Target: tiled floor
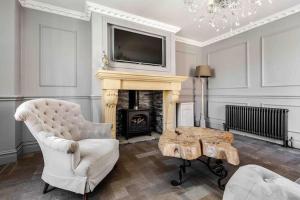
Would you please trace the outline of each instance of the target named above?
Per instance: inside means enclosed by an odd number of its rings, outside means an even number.
[[[125,144],[120,146],[120,159],[116,167],[95,190],[94,192],[89,195],[89,199],[114,200],[171,200],[218,200],[222,199],[222,193],[216,185],[216,179],[200,162],[194,161],[191,168],[189,168],[185,177],[187,179],[182,186],[174,187],[169,184],[170,180],[177,177],[177,165],[180,164],[180,160],[166,157],[162,157],[157,147],[157,140],[132,144]],[[42,195],[43,183],[40,178],[43,165],[42,155],[39,153],[25,155],[16,163],[0,166],[0,199],[20,199],[24,200],[45,199],[81,199],[82,196],[64,190],[56,189],[49,193]],[[239,136],[236,136],[235,146],[240,150],[241,165],[250,164],[259,164],[295,181],[300,175],[300,151],[281,147],[281,146]],[[228,166],[231,175],[238,167]]]

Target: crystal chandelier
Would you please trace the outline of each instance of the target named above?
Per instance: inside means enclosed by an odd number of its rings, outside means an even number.
[[[185,5],[188,7],[189,12],[196,14],[194,21],[199,22],[198,27],[200,28],[202,24],[206,23],[210,25],[214,30],[218,32],[227,28],[230,27],[231,31],[235,28],[240,26],[240,22],[241,18],[245,18],[256,14],[258,8],[262,6],[266,2],[272,5],[272,0],[184,0]]]

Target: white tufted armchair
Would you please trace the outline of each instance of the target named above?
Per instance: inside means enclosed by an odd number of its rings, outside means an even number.
[[[50,99],[38,99],[25,102],[18,107],[15,114],[15,119],[19,121],[24,121],[27,126],[39,144],[44,158],[44,168],[42,178],[46,183],[44,191],[45,193],[49,185],[82,194],[86,197],[86,193],[92,192],[97,185],[113,168],[119,157],[119,141],[111,138],[111,124],[97,123],[93,123],[85,120],[81,114],[80,107],[78,104],[60,100]]]

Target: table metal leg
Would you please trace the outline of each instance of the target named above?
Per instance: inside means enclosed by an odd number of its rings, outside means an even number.
[[[172,180],[171,183],[173,186],[177,186],[182,184],[183,183],[182,178],[183,180],[183,174],[186,173],[186,167],[191,167],[191,161],[187,160],[183,160],[183,162],[179,167],[179,181],[175,180]]]
[[[212,162],[213,159],[209,157],[208,157],[206,161],[203,160],[199,158],[198,160],[205,164],[211,172],[215,175],[219,177],[218,180],[218,187],[222,190],[224,190],[226,184],[222,183],[222,180],[226,178],[228,174],[228,172],[223,164],[223,161],[218,159],[213,163]],[[186,173],[186,167],[191,167],[191,161],[187,160],[182,160],[183,162],[179,167],[179,173],[178,171],[179,176],[179,180],[172,180],[171,183],[173,186],[177,186],[182,184],[183,182],[183,174]]]
[[[212,162],[211,164],[212,158],[208,157],[206,162],[200,159],[197,159],[206,165],[212,173],[219,177],[218,180],[218,187],[222,190],[224,190],[226,184],[222,184],[222,180],[226,178],[228,174],[228,172],[223,164],[223,161],[218,159],[216,161],[213,165]]]

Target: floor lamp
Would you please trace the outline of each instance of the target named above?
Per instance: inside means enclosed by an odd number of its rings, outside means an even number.
[[[201,94],[201,105],[200,122],[200,127],[205,128],[206,128],[206,123],[205,118],[206,120],[205,107],[205,102],[204,96],[206,91],[206,87],[207,78],[212,76],[212,73],[210,67],[207,65],[199,65],[201,66],[197,66],[196,69],[195,76],[199,78],[201,78],[201,89],[202,87]]]

